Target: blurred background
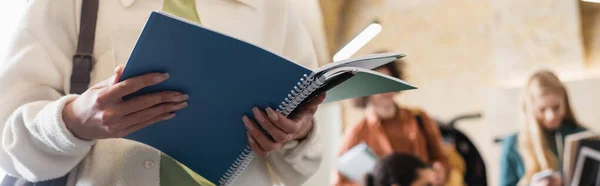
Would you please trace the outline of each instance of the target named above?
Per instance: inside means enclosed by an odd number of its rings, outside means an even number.
[[[420,88],[400,93],[395,99],[402,105],[424,109],[437,120],[446,122],[465,114],[482,114],[481,118],[456,122],[456,128],[469,137],[482,155],[485,161],[489,185],[498,185],[500,145],[494,141],[518,130],[517,108],[520,89],[534,70],[550,69],[556,72],[567,85],[575,112],[585,126],[596,131],[600,130],[600,118],[597,113],[600,100],[600,48],[600,3],[574,0],[307,0],[294,1],[305,19],[306,27],[311,33],[322,64],[330,62],[339,51],[354,39],[368,41],[363,47],[357,47],[354,56],[367,54],[382,50],[396,51],[407,54],[406,61],[407,81]],[[329,105],[322,107],[320,114],[331,135],[328,144],[331,148],[328,161],[334,160],[343,131],[357,123],[363,116],[362,111],[353,107],[349,100],[338,105]],[[306,185],[326,185],[336,161],[324,163],[321,172]],[[381,31],[373,37],[358,38],[373,22],[381,25]]]
[[[395,97],[398,102],[405,106],[424,109],[433,117],[443,123],[465,114],[482,114],[481,118],[456,122],[456,128],[470,138],[485,160],[489,185],[497,185],[500,147],[495,141],[517,130],[517,107],[519,90],[533,71],[545,68],[554,70],[567,85],[575,112],[585,126],[596,131],[600,130],[600,118],[597,113],[600,102],[600,14],[600,3],[575,0],[292,0],[297,11],[302,16],[305,27],[311,35],[321,65],[349,57],[368,54],[382,50],[394,51],[406,54],[407,81],[420,89],[403,92]],[[317,120],[328,133],[325,143],[326,156],[320,170],[306,185],[329,185],[337,161],[335,157],[344,131],[364,117],[362,111],[353,107],[349,101],[321,106]],[[24,8],[26,1],[0,1],[0,58],[4,58],[7,42]]]

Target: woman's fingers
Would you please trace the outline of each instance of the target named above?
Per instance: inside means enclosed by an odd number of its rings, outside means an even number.
[[[273,138],[276,142],[285,142],[290,140],[291,136],[291,134],[289,134],[283,131],[278,127],[274,125],[272,121],[273,119],[271,113],[267,114],[255,107],[252,110],[256,119],[262,128],[266,130]],[[268,107],[267,112],[271,109],[269,108]]]
[[[542,179],[544,180],[539,180],[532,184],[530,185],[535,186],[551,186],[550,183],[549,179]]]
[[[320,94],[314,98],[309,102],[301,106],[303,107],[299,108],[299,112],[314,114],[317,110],[320,104],[324,101],[326,97],[326,93],[321,93],[323,94]]]
[[[282,114],[273,110],[274,109],[268,108],[266,110],[267,114],[274,125],[282,130],[286,133],[289,134],[293,134],[299,131],[301,127],[297,125],[297,122],[291,119],[287,118]]]
[[[255,139],[251,135],[251,134],[247,132],[247,136],[248,138],[249,144],[251,148],[255,153],[261,157],[266,157],[268,154],[268,152],[267,152],[258,145]]]
[[[170,91],[164,91],[162,92],[154,93],[140,96],[133,98],[130,100],[117,104],[116,107],[121,115],[126,115],[146,109],[160,104],[167,103],[171,103],[187,101],[189,98],[189,96],[178,92]]]
[[[99,101],[104,102],[110,102],[119,100],[123,97],[133,93],[143,88],[160,83],[164,81],[170,77],[168,73],[151,73],[131,78],[125,80],[115,84],[109,87],[108,91],[104,92],[103,94],[99,96]]]
[[[320,105],[324,101],[326,97],[326,93],[322,93],[316,97],[307,104],[307,107],[310,108],[310,111],[316,112],[316,107],[317,109],[319,104]]]
[[[109,86],[111,86],[118,83],[120,78],[121,78],[123,71],[124,71],[124,67],[120,65],[115,69],[113,80],[112,78],[111,82],[109,82]]]
[[[264,112],[257,108],[253,108],[252,111],[259,124],[259,126],[255,124],[255,122],[245,115],[242,119],[244,124],[248,131],[250,145],[256,153],[265,155],[272,151],[279,149],[287,142],[299,136],[303,136],[305,131],[309,131],[311,128],[305,128],[309,130],[302,130],[305,126],[312,124],[304,120],[311,120],[317,109],[319,104],[323,102],[325,95],[324,93],[305,105],[304,109],[300,111],[299,115],[301,116],[298,121],[295,121],[286,117],[270,108],[266,108]],[[273,138],[271,140],[264,130]]]
[[[149,120],[133,125],[130,126],[121,131],[121,132],[118,137],[123,137],[129,134],[142,129],[148,126],[164,120],[168,120],[173,118],[177,115],[174,113],[164,113]]]
[[[262,149],[266,152],[270,152],[274,150],[279,149],[282,145],[282,143],[276,143],[269,139],[263,131],[257,127],[255,123],[252,121],[246,116],[245,115],[242,119],[246,128],[247,128],[248,132],[255,140]]]
[[[442,171],[444,170],[444,166],[439,161],[435,161],[433,164],[433,166],[432,166],[435,171]]]
[[[108,126],[113,127],[117,130],[122,130],[129,127],[146,121],[150,119],[155,117],[173,112],[184,108],[187,106],[187,102],[181,102],[177,103],[167,103],[154,106],[147,109],[124,116],[120,121],[116,122],[118,126]]]
[[[552,182],[551,184],[555,186],[559,186],[562,185],[562,181],[561,177],[559,173],[555,173],[552,177]]]

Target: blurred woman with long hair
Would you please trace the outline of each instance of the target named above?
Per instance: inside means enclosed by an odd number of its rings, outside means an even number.
[[[521,129],[519,133],[511,136],[504,141],[501,163],[501,170],[500,185],[562,185],[560,176],[555,175],[543,180],[532,180],[533,176],[540,171],[549,170],[557,172],[561,172],[560,161],[562,160],[564,145],[563,143],[565,136],[586,130],[578,122],[571,107],[568,94],[566,88],[555,74],[546,70],[535,72],[531,77],[523,90],[522,98],[520,108]]]

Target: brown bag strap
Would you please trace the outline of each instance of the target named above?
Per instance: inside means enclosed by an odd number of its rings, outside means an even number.
[[[420,111],[415,113],[416,114],[415,116],[416,118],[419,131],[422,133],[425,138],[428,154],[430,154],[430,160],[428,161],[431,161],[431,154],[429,153],[433,152],[433,148],[430,141],[429,140],[429,135],[432,135],[424,128],[427,126],[425,126],[422,114],[421,115]]]
[[[79,35],[76,54],[73,57],[73,66],[72,70],[70,92],[74,94],[80,94],[86,91],[90,83],[90,75],[93,65],[93,56],[92,56],[95,38],[95,34],[97,18],[97,14],[99,5],[99,0],[82,0]]]

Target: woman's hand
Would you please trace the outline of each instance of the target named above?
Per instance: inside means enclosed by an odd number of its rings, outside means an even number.
[[[433,163],[432,168],[435,173],[435,180],[434,185],[436,185],[440,186],[445,185],[446,181],[446,170],[441,162],[436,161],[436,162]]]
[[[86,140],[123,137],[128,134],[160,121],[170,119],[175,116],[174,111],[181,109],[187,106],[187,102],[188,96],[178,92],[166,91],[145,95],[133,98],[127,101],[123,101],[122,98],[143,88],[160,83],[169,78],[169,75],[165,73],[151,73],[118,82],[123,71],[123,67],[119,66],[112,77],[92,87],[71,102],[66,104],[63,110],[63,119],[68,130],[77,137]]]
[[[244,124],[248,131],[248,138],[249,144],[253,151],[261,157],[265,157],[270,153],[283,147],[288,142],[294,140],[299,140],[307,137],[313,126],[313,117],[319,106],[325,98],[325,94],[321,94],[303,107],[297,112],[294,118],[288,118],[268,107],[264,112],[257,108],[252,109],[256,120],[258,121],[259,125],[246,116],[242,118]],[[267,131],[271,135],[274,140],[271,140],[263,131],[261,127]]]
[[[555,173],[550,177],[538,180],[532,180],[531,186],[560,186],[562,185],[562,181],[561,176],[557,173]]]

